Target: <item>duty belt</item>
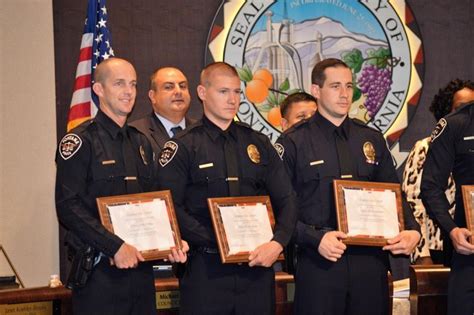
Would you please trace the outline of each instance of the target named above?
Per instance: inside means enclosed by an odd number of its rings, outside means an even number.
[[[314,225],[307,224],[307,226],[314,230],[319,231],[324,231],[328,232],[329,231],[333,231],[334,229],[335,228],[327,227],[322,227]]]
[[[190,253],[191,255],[199,253],[204,254],[219,254],[219,250],[217,248],[211,247],[200,246],[198,247],[193,247],[190,251]]]

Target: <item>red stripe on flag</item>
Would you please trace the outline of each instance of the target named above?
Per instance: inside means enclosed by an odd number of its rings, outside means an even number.
[[[71,121],[80,118],[86,117],[90,117],[91,116],[90,109],[90,101],[88,102],[73,105],[70,109],[68,117],[68,121]]]
[[[91,87],[91,75],[89,74],[81,76],[80,76],[76,78],[75,84],[74,87],[74,91],[85,88],[87,88]]]
[[[80,50],[79,61],[80,62],[88,60],[92,58],[92,46],[87,46],[89,47],[85,47]]]

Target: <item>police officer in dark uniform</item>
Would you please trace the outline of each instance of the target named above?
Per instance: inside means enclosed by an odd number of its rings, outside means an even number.
[[[235,69],[226,63],[220,62],[208,65],[201,73],[201,84],[197,87],[198,94],[203,103],[204,118],[188,128],[175,139],[166,143],[160,157],[159,183],[161,188],[171,189],[182,236],[190,243],[190,254],[184,275],[180,280],[180,313],[188,314],[272,314],[274,310],[274,270],[270,268],[289,241],[296,221],[296,215],[294,194],[283,164],[277,153],[266,136],[253,130],[247,125],[233,120],[239,108],[241,91],[239,78]],[[213,229],[206,198],[237,196],[269,195],[274,209],[276,221],[273,239],[263,244],[250,253],[248,264],[222,264],[217,248],[216,236]]]
[[[389,297],[387,276],[388,266],[388,254],[384,251],[390,251],[395,254],[409,254],[420,238],[419,228],[408,206],[404,206],[405,230],[389,241],[385,247],[346,246],[342,241],[347,237],[345,233],[338,231],[334,195],[332,185],[334,179],[346,179],[363,181],[399,183],[393,161],[382,134],[347,116],[352,102],[353,87],[351,71],[346,64],[337,59],[326,59],[316,65],[312,73],[312,93],[318,101],[318,110],[312,118],[297,124],[281,135],[276,145],[280,150],[297,195],[299,213],[295,236],[295,241],[298,246],[298,261],[295,277],[295,314],[378,314],[387,314]]]
[[[474,246],[469,242],[472,234],[466,227],[465,212],[461,186],[466,185],[474,185],[474,101],[460,107],[457,111],[442,118],[432,133],[430,146],[424,166],[421,185],[421,196],[428,213],[450,237],[455,249],[452,259],[448,291],[448,314],[457,315],[474,314],[474,255]],[[456,185],[456,212],[453,220],[448,212],[449,204],[445,192],[451,171]]]
[[[73,288],[72,298],[74,314],[156,314],[154,278],[151,264],[146,263],[138,250],[104,228],[99,219],[96,203],[96,197],[151,191],[155,183],[157,166],[150,144],[144,135],[126,125],[126,120],[134,105],[136,93],[136,74],[132,64],[122,59],[112,58],[102,62],[96,69],[93,90],[99,96],[100,108],[95,118],[82,124],[63,137],[59,144],[57,155],[56,205],[59,222],[68,230],[67,239],[70,245],[75,244],[76,257],[91,256],[75,265],[70,283]],[[184,253],[174,251],[171,260],[185,261]]]

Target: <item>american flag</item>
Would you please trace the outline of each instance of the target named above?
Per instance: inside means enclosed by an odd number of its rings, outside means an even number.
[[[76,71],[76,76],[73,94],[69,111],[67,129],[69,131],[83,122],[95,116],[99,105],[97,96],[92,89],[94,71],[97,65],[102,61],[114,55],[110,40],[110,35],[107,26],[107,17],[106,0],[88,0],[88,7],[87,16],[81,43],[79,59]]]

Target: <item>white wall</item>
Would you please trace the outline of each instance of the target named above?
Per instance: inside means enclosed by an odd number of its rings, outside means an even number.
[[[0,0],[0,193],[0,243],[7,251],[16,268],[27,287],[47,285],[50,274],[59,273],[58,230],[54,204],[54,191],[55,169],[54,158],[56,142],[54,58],[52,0]]]

